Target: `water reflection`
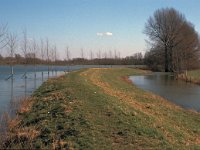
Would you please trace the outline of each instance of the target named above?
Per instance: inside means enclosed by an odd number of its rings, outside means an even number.
[[[14,98],[13,90],[14,86],[14,78],[12,76],[11,81],[11,92],[10,96],[11,94],[11,100],[10,98],[11,102]]]
[[[178,80],[177,81],[173,75],[174,74],[166,73],[155,73],[151,75],[141,76],[131,76],[130,78],[133,82],[136,85],[141,88],[145,90],[150,91],[159,95],[167,99],[172,102],[177,104],[185,108],[192,109],[196,109],[194,110],[200,111],[200,86],[198,85],[193,84],[184,82],[185,81]]]
[[[24,83],[24,96],[26,100],[27,97],[27,76],[25,74]]]

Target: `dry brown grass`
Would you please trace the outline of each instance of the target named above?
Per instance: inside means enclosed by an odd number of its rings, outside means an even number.
[[[38,136],[40,132],[38,131],[36,126],[34,127],[29,127],[23,128],[25,127],[20,127],[19,125],[22,120],[16,113],[16,116],[13,118],[11,118],[10,114],[7,112],[6,112],[2,115],[1,119],[1,123],[0,128],[1,131],[0,136],[0,148],[6,144],[14,142],[14,140],[19,139],[27,139],[28,141],[32,141],[34,138]],[[30,111],[32,107],[34,99],[32,98],[27,98],[18,101],[18,104],[14,104],[18,106],[19,106],[17,113],[21,113],[19,114],[25,113]]]
[[[68,141],[58,140],[53,140],[53,142],[51,148],[52,149],[54,150],[59,149],[64,149],[73,150],[73,149],[72,145],[71,147]],[[66,146],[66,145],[68,145],[67,149]]]
[[[186,82],[190,82],[195,84],[199,84],[200,86],[200,79],[195,77],[189,76],[184,75],[186,74],[180,74],[176,77],[180,80],[182,80]]]
[[[30,111],[34,100],[33,98],[26,98],[24,99],[20,101],[19,100],[20,105],[18,111],[20,113],[25,113]]]
[[[13,139],[11,138],[14,137],[16,138],[17,136],[17,139],[25,138],[29,140],[27,141],[31,141],[35,138],[40,134],[40,130],[39,132],[36,126],[31,126],[33,127],[26,127],[13,129],[12,132],[8,135],[8,139],[9,138]]]

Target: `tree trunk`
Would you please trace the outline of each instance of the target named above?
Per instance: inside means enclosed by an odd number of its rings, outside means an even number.
[[[165,72],[169,72],[169,65],[168,54],[168,50],[166,45],[165,48]]]

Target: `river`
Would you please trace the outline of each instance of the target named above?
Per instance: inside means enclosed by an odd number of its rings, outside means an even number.
[[[152,92],[163,97],[171,102],[176,104],[184,108],[188,109],[192,109],[200,112],[200,86],[195,84],[190,83],[186,83],[185,81],[180,80],[176,80],[173,74],[171,73],[161,73],[157,72],[150,75],[132,76],[129,77],[133,84],[142,89],[148,91]]]

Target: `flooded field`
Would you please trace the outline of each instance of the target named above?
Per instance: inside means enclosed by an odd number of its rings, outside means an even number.
[[[154,73],[151,75],[135,76],[131,76],[130,78],[136,86],[145,90],[148,91],[152,92],[159,95],[172,102],[184,108],[198,110],[196,111],[200,111],[200,86],[195,84],[189,83],[187,83],[181,80],[176,80],[172,73]]]

